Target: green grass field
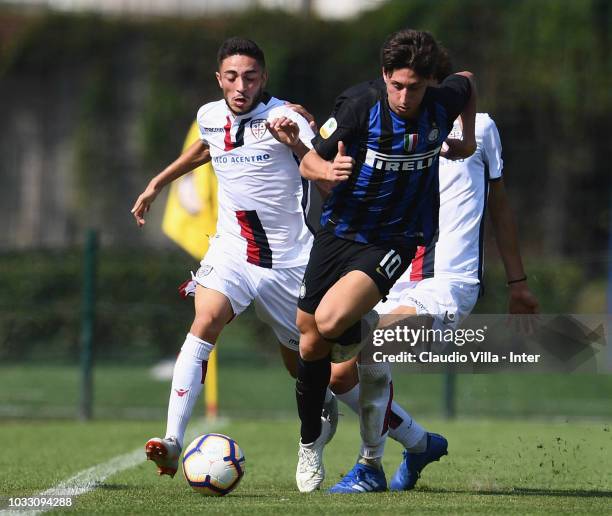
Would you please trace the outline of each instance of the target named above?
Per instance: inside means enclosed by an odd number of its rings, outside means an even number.
[[[322,492],[306,495],[297,492],[293,480],[296,462],[298,426],[296,419],[274,421],[232,420],[218,426],[208,426],[201,421],[191,426],[191,433],[217,430],[230,435],[240,443],[246,455],[246,475],[237,490],[225,498],[206,498],[190,490],[179,472],[174,480],[156,477],[153,464],[144,461],[108,477],[91,491],[75,499],[74,509],[80,513],[155,514],[187,514],[195,511],[217,514],[266,514],[277,512],[292,514],[341,514],[425,512],[456,513],[609,513],[612,500],[612,434],[607,423],[555,423],[478,420],[447,422],[436,420],[425,421],[429,428],[445,433],[449,440],[449,455],[426,469],[413,492],[334,496]],[[6,447],[0,458],[1,482],[0,497],[33,495],[51,487],[81,470],[142,447],[146,438],[161,431],[161,422],[109,421],[88,423],[62,422],[12,421],[0,426],[0,438]],[[358,448],[358,427],[354,417],[343,417],[334,441],[326,448],[327,477],[323,487],[329,487],[352,465]],[[390,477],[400,456],[400,446],[390,440],[387,446],[385,469]]]
[[[152,380],[148,367],[98,365],[95,371],[94,422],[74,422],[79,398],[79,372],[77,366],[31,364],[0,366],[0,440],[5,446],[0,458],[0,510],[9,497],[33,495],[62,484],[78,487],[85,481],[82,472],[89,468],[106,469],[108,474],[74,501],[78,513],[157,514],[187,514],[196,511],[219,514],[267,514],[279,512],[294,514],[343,514],[424,512],[453,513],[610,513],[612,505],[612,406],[610,402],[612,376],[602,375],[461,375],[457,376],[457,421],[440,420],[443,404],[443,378],[438,375],[395,375],[395,398],[430,429],[447,435],[450,455],[428,467],[414,492],[339,496],[330,496],[322,492],[302,496],[293,483],[297,456],[298,422],[295,413],[294,384],[278,363],[235,363],[220,365],[220,408],[227,421],[214,427],[200,421],[191,425],[192,435],[216,430],[236,438],[247,456],[246,476],[236,491],[223,499],[205,498],[191,491],[180,474],[174,480],[156,477],[153,464],[144,462],[143,445],[147,438],[163,433],[169,382]],[[343,414],[336,437],[326,450],[327,478],[323,487],[330,487],[352,466],[358,450],[359,431],[356,417],[340,404]],[[389,440],[384,466],[389,478],[400,460],[400,445]],[[117,459],[124,465],[117,472]],[[125,453],[130,461],[122,463]]]

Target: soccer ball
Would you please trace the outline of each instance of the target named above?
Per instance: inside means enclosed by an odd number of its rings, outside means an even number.
[[[243,452],[235,441],[229,437],[221,434],[212,433],[199,436],[186,448],[183,456],[182,465],[185,478],[191,487],[196,491],[207,496],[223,496],[234,490],[244,475],[245,467],[245,458]]]

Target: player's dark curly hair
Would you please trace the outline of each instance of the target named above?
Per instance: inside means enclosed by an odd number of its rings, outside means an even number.
[[[217,54],[217,60],[219,68],[225,58],[235,55],[243,55],[254,58],[262,68],[265,68],[265,59],[264,54],[260,47],[253,41],[249,39],[238,37],[232,37],[225,40],[220,47]]]
[[[438,44],[432,34],[426,31],[420,31],[409,29],[404,29],[390,35],[385,42],[381,50],[381,62],[384,73],[391,74],[394,70],[404,68],[410,68],[420,76],[426,78],[434,76],[436,70],[439,52]]]

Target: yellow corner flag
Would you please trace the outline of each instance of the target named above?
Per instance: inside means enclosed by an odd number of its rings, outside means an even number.
[[[208,248],[210,238],[216,231],[218,203],[217,192],[217,179],[211,164],[207,163],[173,182],[170,189],[162,224],[162,231],[197,260],[201,260]],[[213,420],[217,417],[218,405],[217,355],[214,350],[209,358],[205,383],[205,393],[206,417]],[[200,136],[198,125],[194,122],[189,131],[182,150],[184,150],[194,143]]]
[[[201,260],[208,248],[209,238],[215,233],[216,229],[218,203],[217,196],[217,180],[211,164],[207,163],[173,182],[170,188],[162,225],[163,232],[195,258]],[[193,122],[184,144],[184,150],[195,142],[200,137],[197,123]]]

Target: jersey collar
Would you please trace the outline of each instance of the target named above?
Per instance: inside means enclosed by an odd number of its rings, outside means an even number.
[[[258,104],[252,108],[249,112],[237,115],[231,111],[229,107],[226,102],[226,108],[227,112],[231,119],[235,121],[239,121],[245,118],[252,118],[266,109],[267,109],[272,97],[269,93],[264,91],[260,100]]]

